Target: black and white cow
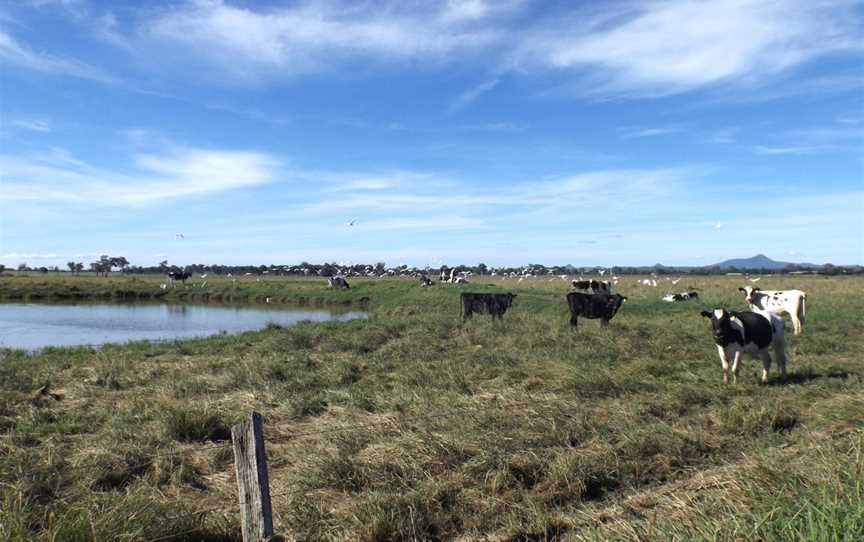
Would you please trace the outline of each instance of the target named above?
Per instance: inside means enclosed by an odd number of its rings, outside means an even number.
[[[500,294],[502,293],[471,293],[463,292],[460,297],[462,309],[463,321],[470,319],[475,312],[489,314],[494,318],[502,319],[503,315],[512,304],[513,300],[517,295],[512,293]]]
[[[586,291],[590,290],[593,294],[602,293],[611,294],[611,283],[608,281],[599,281],[592,279],[590,280],[575,280],[571,281],[571,286],[573,289]]]
[[[744,353],[761,358],[763,366],[761,381],[767,383],[771,360],[768,348],[773,346],[780,368],[782,378],[786,376],[786,363],[784,335],[782,318],[775,314],[764,311],[748,312],[729,312],[722,308],[718,308],[711,311],[702,311],[701,315],[711,320],[714,340],[720,357],[724,384],[728,382],[729,360],[732,360],[733,383],[737,383],[737,378]]]
[[[745,299],[752,309],[757,309],[779,315],[785,312],[790,315],[793,325],[794,334],[799,335],[802,331],[805,318],[806,300],[806,293],[799,290],[773,291],[764,291],[757,287],[747,286],[737,289],[745,295]]]
[[[178,270],[174,271],[170,271],[166,274],[172,287],[174,280],[179,280],[185,285],[186,280],[191,277],[191,273],[187,271],[183,270]]]
[[[350,287],[348,283],[345,278],[337,275],[338,276],[332,276],[328,278],[328,286],[332,288],[337,287],[335,288],[340,288],[349,289]]]
[[[670,302],[685,301],[698,298],[698,292],[693,291],[691,292],[685,292],[673,294],[666,294],[662,299],[663,301]]]
[[[428,276],[424,275],[420,275],[419,279],[421,287],[427,287],[432,286],[435,284],[434,283]]]
[[[572,292],[567,294],[567,301],[571,316],[570,319],[570,324],[575,327],[578,325],[578,317],[580,316],[591,319],[601,319],[601,324],[606,325],[614,317],[621,305],[627,298],[619,294],[608,294],[604,293],[594,294],[589,294],[578,292]]]

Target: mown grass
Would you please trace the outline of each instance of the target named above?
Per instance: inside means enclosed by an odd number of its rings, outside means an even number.
[[[617,288],[630,298],[606,330],[586,319],[575,333],[567,324],[564,281],[477,279],[473,285],[422,288],[410,280],[355,280],[348,292],[329,291],[323,279],[247,279],[240,286],[220,278],[204,287],[233,299],[350,303],[369,297],[369,320],[317,323],[165,344],[135,343],[101,348],[49,348],[34,354],[9,350],[0,352],[0,538],[14,540],[144,540],[179,533],[174,540],[238,540],[236,492],[227,428],[252,409],[264,413],[276,531],[296,540],[858,540],[864,538],[864,393],[862,387],[864,340],[864,278],[789,277],[762,279],[768,289],[798,287],[809,293],[804,335],[788,337],[790,379],[758,385],[759,362],[746,361],[739,385],[722,386],[718,359],[700,309],[722,305],[743,309],[737,290],[740,278],[688,277],[669,291],[700,289],[697,303],[666,304],[659,300],[665,290],[637,286],[635,277],[625,277]],[[118,291],[159,291],[159,278],[0,277],[0,298],[62,297],[72,288],[97,298]],[[461,325],[458,292],[502,289],[520,294],[502,322],[480,317]],[[46,381],[60,399],[30,397]]]

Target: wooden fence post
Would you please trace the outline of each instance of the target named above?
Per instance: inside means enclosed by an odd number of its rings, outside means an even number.
[[[261,414],[252,411],[244,421],[235,425],[231,428],[241,516],[243,542],[262,542],[270,540],[273,534],[271,507],[262,420]]]

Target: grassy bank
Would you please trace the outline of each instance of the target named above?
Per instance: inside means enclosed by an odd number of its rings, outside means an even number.
[[[699,301],[669,305],[658,300],[666,290],[639,286],[627,276],[617,288],[630,298],[607,330],[586,319],[575,332],[568,327],[564,280],[477,280],[477,284],[423,289],[409,280],[353,280],[351,291],[329,291],[323,279],[209,279],[207,285],[161,290],[159,278],[0,277],[2,299],[74,299],[133,298],[176,300],[271,300],[288,303],[356,303],[367,297],[372,317],[364,321],[313,323],[178,343],[47,349],[33,355],[6,350],[0,359],[0,538],[15,540],[151,540],[238,540],[235,480],[226,429],[251,409],[264,413],[276,531],[299,540],[678,540],[758,539],[859,540],[864,534],[864,360],[864,280],[857,278],[791,277],[763,280],[763,287],[797,287],[809,292],[804,335],[788,337],[790,379],[758,386],[759,363],[747,360],[738,386],[722,386],[719,362],[701,308],[719,306],[740,307],[739,279],[719,277],[686,278],[670,291],[699,290]],[[459,290],[513,290],[519,297],[501,323],[480,316],[463,326],[459,319]],[[56,397],[32,394],[47,381]]]

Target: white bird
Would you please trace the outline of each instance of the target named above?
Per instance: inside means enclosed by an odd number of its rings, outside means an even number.
[[[244,273],[244,276],[250,276],[253,274],[250,272],[246,272],[248,273]]]
[[[270,297],[266,297],[265,299],[265,303],[268,303],[269,305],[270,301]]]
[[[670,282],[674,285],[678,285],[677,284],[681,279],[679,278],[677,279],[675,279]]]
[[[755,283],[762,279],[760,278],[762,277],[756,277],[758,278],[754,278],[748,279],[752,282]]]
[[[174,238],[176,240],[184,239],[185,238],[184,234],[180,233],[175,233]]]
[[[201,274],[203,275],[200,275],[200,278],[204,279],[209,275],[205,274]]]
[[[604,276],[606,271],[607,270],[602,269],[600,270],[598,270],[598,272],[600,276]]]
[[[720,229],[725,225],[721,222],[717,222],[714,227],[716,229]]]
[[[233,276],[231,273],[228,273],[227,276],[229,278]]]
[[[357,222],[356,219],[353,219],[349,221],[345,224],[349,227],[354,226],[356,223]]]

